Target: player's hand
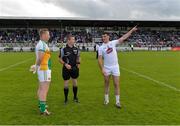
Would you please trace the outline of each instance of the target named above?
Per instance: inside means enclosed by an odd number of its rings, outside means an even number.
[[[133,33],[134,32],[138,30],[137,25],[136,26],[132,28]]]
[[[30,72],[34,72],[32,73],[35,74],[37,70],[37,66],[36,65],[32,65],[30,68]]]
[[[65,66],[69,71],[71,69],[71,65],[67,64],[65,64]]]
[[[107,74],[104,69],[103,67],[102,72],[103,76],[107,76]]]

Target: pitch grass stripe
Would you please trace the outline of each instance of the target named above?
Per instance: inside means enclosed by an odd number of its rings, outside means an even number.
[[[22,61],[12,65],[10,65],[4,68],[1,68],[0,71],[1,73],[3,71],[14,67],[27,62],[33,59],[34,58],[30,58],[30,59]]]
[[[178,92],[180,92],[180,89],[177,89],[177,88],[165,83],[154,79],[150,77],[139,73],[131,70],[129,70],[123,67],[120,67],[121,69],[128,72],[136,75],[140,77],[154,82],[158,84],[166,87]]]

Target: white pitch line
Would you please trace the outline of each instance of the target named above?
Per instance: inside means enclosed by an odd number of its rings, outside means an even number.
[[[180,92],[180,89],[175,88],[177,87],[171,86],[171,85],[164,82],[159,81],[154,79],[150,77],[139,73],[131,70],[129,70],[123,67],[120,67],[121,69],[133,74],[134,74],[142,78],[155,82],[155,83],[166,87],[178,92]]]
[[[0,69],[0,73],[1,72],[3,71],[14,67],[27,62],[33,59],[34,58],[30,58],[30,59],[19,62],[15,64],[10,65],[6,67]]]

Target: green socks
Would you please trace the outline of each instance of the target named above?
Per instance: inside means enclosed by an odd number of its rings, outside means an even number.
[[[45,112],[46,108],[46,101],[39,101],[39,106],[40,112]]]

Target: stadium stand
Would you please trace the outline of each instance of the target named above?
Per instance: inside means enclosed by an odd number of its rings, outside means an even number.
[[[39,39],[38,35],[38,31],[41,27],[45,27],[49,28],[51,37],[49,45],[53,51],[58,50],[60,43],[64,43],[65,46],[66,38],[67,34],[72,34],[75,36],[78,47],[83,50],[94,50],[95,43],[101,43],[101,34],[105,31],[110,33],[111,39],[116,39],[126,32],[133,26],[136,24],[141,24],[138,31],[130,37],[124,45],[121,45],[125,50],[132,45],[133,45],[135,49],[140,48],[149,50],[153,50],[154,47],[156,50],[160,50],[164,48],[168,49],[180,47],[180,34],[179,27],[180,27],[178,22],[158,21],[105,21],[97,20],[99,21],[93,20],[64,20],[54,19],[50,20],[42,19],[0,19],[1,26],[0,27],[0,51],[33,51],[36,44]]]

